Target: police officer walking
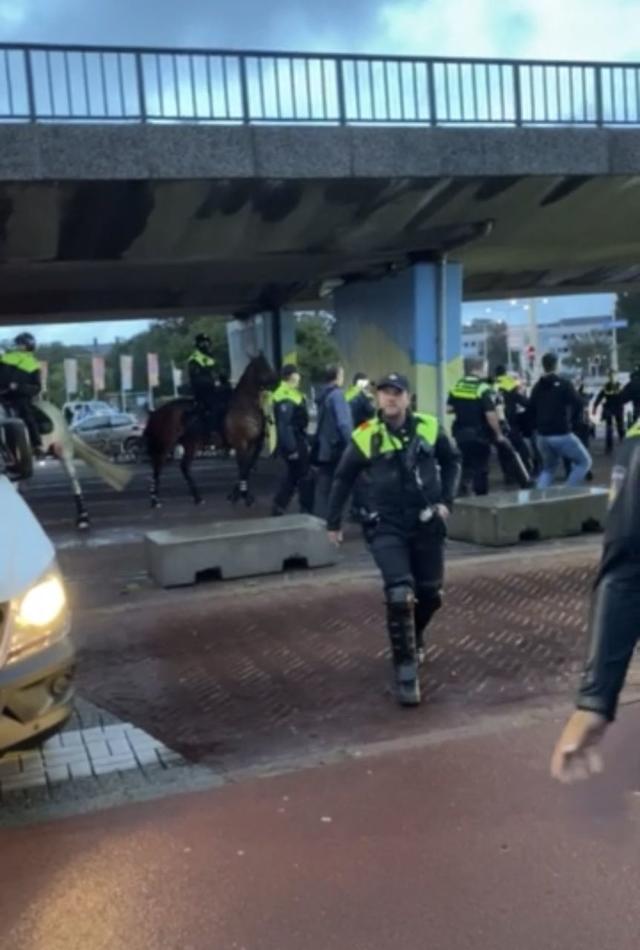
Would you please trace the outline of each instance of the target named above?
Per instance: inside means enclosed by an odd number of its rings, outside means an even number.
[[[604,534],[602,555],[591,610],[588,654],[577,697],[576,710],[567,722],[554,751],[551,768],[554,776],[564,782],[586,777],[591,771],[601,771],[601,763],[596,748],[616,714],[619,697],[640,632],[640,422],[635,422],[618,452],[612,474],[611,503]]]
[[[479,496],[489,494],[489,467],[492,441],[499,445],[505,442],[491,388],[483,378],[484,363],[482,359],[471,358],[467,362],[467,373],[454,387],[449,394],[448,403],[449,408],[455,415],[452,431],[462,456],[461,494],[468,494],[470,484],[475,494]]]
[[[523,429],[529,406],[529,400],[522,390],[520,382],[507,374],[505,367],[500,365],[496,367],[494,384],[504,404],[505,416],[508,438],[511,444],[520,457],[529,474],[534,470],[530,451],[526,441]]]
[[[31,333],[25,332],[16,337],[12,348],[0,356],[0,400],[15,411],[24,421],[28,430],[32,449],[36,455],[42,454],[42,441],[32,400],[40,394],[42,388],[40,363],[35,355],[36,343],[35,337]]]
[[[310,467],[310,458],[307,431],[309,420],[306,400],[300,389],[301,378],[298,368],[293,364],[287,364],[282,368],[280,384],[271,396],[276,428],[276,454],[285,462],[285,473],[274,498],[271,513],[273,517],[283,515],[296,491],[298,492],[300,509],[303,513],[311,513],[313,508],[313,479]]]
[[[336,543],[341,542],[341,516],[348,496],[361,473],[368,470],[370,476],[371,516],[365,530],[365,538],[383,578],[397,698],[401,705],[417,705],[421,700],[417,666],[424,658],[424,632],[433,615],[440,608],[444,569],[444,547],[447,519],[457,490],[460,472],[459,454],[434,416],[410,412],[410,393],[407,378],[392,372],[377,383],[379,413],[376,418],[365,422],[355,431],[338,467],[330,497],[327,522],[330,538]]]
[[[605,424],[606,430],[605,445],[607,454],[613,452],[613,431],[615,423],[619,440],[623,441],[625,432],[624,421],[624,407],[620,397],[622,389],[613,372],[611,371],[605,384],[596,397],[593,407],[594,411],[602,404],[601,417]]]

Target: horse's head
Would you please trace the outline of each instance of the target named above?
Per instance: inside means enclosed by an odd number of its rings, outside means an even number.
[[[243,375],[251,386],[261,391],[274,389],[277,385],[279,381],[278,376],[262,352],[251,359]]]

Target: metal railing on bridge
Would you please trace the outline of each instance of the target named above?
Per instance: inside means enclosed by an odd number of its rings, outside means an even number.
[[[22,122],[186,122],[236,124],[376,125],[381,124],[444,126],[640,126],[640,65],[623,63],[561,62],[315,54],[251,51],[193,50],[0,44],[0,120]]]

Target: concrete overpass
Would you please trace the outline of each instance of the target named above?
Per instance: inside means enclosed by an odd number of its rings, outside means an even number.
[[[404,267],[410,260],[459,246],[456,258],[463,264],[465,297],[626,288],[640,278],[640,240],[636,224],[640,210],[640,68],[632,64],[549,63],[194,50],[152,50],[1,45],[0,51],[0,225],[0,319],[89,318],[96,314],[256,310],[279,303],[315,298],[326,281],[353,280]],[[468,242],[489,220],[494,228],[485,240]]]
[[[383,298],[387,312],[405,308],[410,327],[395,343],[396,363],[446,362],[457,372],[460,337],[455,307],[444,330],[446,275],[426,270],[448,253],[457,263],[448,299],[470,298],[633,288],[640,278],[640,67],[628,64],[531,63],[329,56],[218,51],[111,50],[106,48],[0,47],[5,69],[0,72],[0,204],[0,321],[91,319],[97,315],[217,312],[249,314],[315,300],[326,288],[337,287],[336,304],[355,327],[364,299],[369,314]],[[351,353],[352,360],[371,359],[389,337],[383,312],[369,347]],[[392,275],[422,268],[416,282],[389,284]],[[439,331],[431,316],[418,327],[418,306],[441,321]],[[359,346],[352,333],[343,345]]]

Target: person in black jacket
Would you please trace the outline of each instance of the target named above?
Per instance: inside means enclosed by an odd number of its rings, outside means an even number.
[[[330,497],[327,523],[330,539],[340,544],[342,511],[355,482],[365,470],[369,472],[371,514],[365,529],[365,538],[383,578],[397,697],[401,705],[416,705],[421,701],[417,667],[424,658],[424,632],[432,616],[440,608],[444,569],[444,546],[447,519],[457,492],[461,467],[459,453],[434,416],[410,412],[409,383],[403,375],[391,373],[377,383],[379,410],[377,417],[364,423],[355,431],[338,467]]]
[[[582,414],[583,408],[582,402],[571,383],[557,376],[557,355],[548,352],[542,359],[543,375],[533,388],[530,398],[531,413],[543,466],[536,485],[540,489],[545,489],[552,485],[557,467],[560,461],[565,458],[571,463],[571,470],[566,482],[567,486],[575,486],[584,481],[592,465],[591,456],[572,430],[576,414]]]
[[[615,423],[619,440],[623,441],[625,432],[624,421],[624,408],[621,398],[621,387],[613,372],[610,372],[607,381],[596,397],[593,408],[594,412],[602,403],[601,417],[605,424],[606,430],[605,447],[607,453],[611,453],[613,449],[613,432]]]
[[[562,782],[588,776],[589,772],[600,771],[602,766],[596,747],[615,718],[619,697],[640,632],[640,421],[629,430],[625,441],[619,450],[612,473],[611,502],[604,536],[601,562],[595,586],[591,612],[588,655],[577,696],[576,708],[562,732],[554,751],[551,767],[552,774]]]
[[[633,414],[632,418],[634,423],[640,418],[640,366],[635,366],[630,375],[629,380],[622,389],[620,393],[620,404],[624,414],[624,409],[628,403],[632,403],[633,409]]]
[[[286,364],[281,370],[281,382],[272,395],[272,403],[276,429],[276,453],[285,463],[285,473],[274,497],[271,514],[275,517],[284,514],[294,494],[298,492],[301,513],[311,513],[313,506],[313,479],[310,467],[310,457],[307,432],[309,421],[306,399],[300,389],[301,376],[295,364]]]

